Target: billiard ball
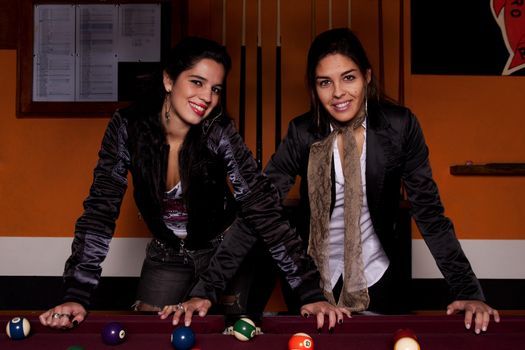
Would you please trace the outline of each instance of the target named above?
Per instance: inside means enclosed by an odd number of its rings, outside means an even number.
[[[420,346],[417,340],[417,336],[416,336],[415,332],[410,329],[400,329],[395,332],[394,337],[394,350],[420,350]]]
[[[314,348],[314,343],[312,337],[305,333],[296,333],[290,337],[288,344],[288,349],[291,350],[301,350],[308,349],[313,350]]]
[[[7,323],[6,328],[6,332],[8,336],[12,339],[16,340],[20,340],[25,338],[29,335],[30,331],[30,323],[26,318],[22,317],[14,317]]]
[[[171,343],[173,347],[177,350],[189,350],[194,346],[195,342],[195,334],[193,330],[189,327],[181,326],[173,330],[171,337]]]
[[[233,334],[238,340],[243,341],[247,341],[251,339],[255,336],[256,332],[256,327],[254,323],[251,319],[243,317],[236,321],[233,327]]]
[[[69,347],[65,350],[85,350],[85,348],[81,346],[75,345]]]
[[[126,336],[126,332],[122,324],[118,322],[108,322],[103,328],[101,334],[103,342],[108,345],[116,345],[124,342]]]

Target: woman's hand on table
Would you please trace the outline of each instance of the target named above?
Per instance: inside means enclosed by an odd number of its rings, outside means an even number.
[[[159,313],[161,319],[165,319],[173,313],[173,325],[178,325],[181,319],[184,314],[184,326],[190,326],[192,319],[194,313],[198,313],[199,317],[204,317],[207,313],[212,304],[210,300],[201,298],[194,297],[189,300],[185,302],[174,305],[166,305]]]
[[[87,315],[87,311],[81,304],[74,302],[66,302],[48,310],[43,313],[38,317],[42,325],[58,329],[69,329],[74,327],[83,321]]]
[[[464,312],[465,316],[464,321],[466,329],[471,329],[474,320],[474,330],[476,334],[487,331],[491,316],[493,317],[496,323],[500,323],[500,317],[498,311],[492,308],[483,302],[478,300],[457,300],[447,306],[447,315],[454,314],[460,312]]]
[[[321,331],[324,325],[325,320],[325,316],[328,316],[328,330],[331,334],[337,322],[338,324],[342,323],[345,315],[350,318],[352,313],[347,309],[334,306],[329,303],[325,301],[321,301],[303,305],[301,308],[301,315],[306,318],[311,315],[315,315],[317,320],[317,326],[318,332],[322,332]]]

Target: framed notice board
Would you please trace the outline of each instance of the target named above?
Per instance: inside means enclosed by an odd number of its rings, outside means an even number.
[[[135,98],[161,69],[161,63],[172,45],[184,35],[185,1],[155,0],[129,1],[47,1],[26,0],[21,3],[18,57],[17,117],[83,117],[88,116],[105,117]],[[179,23],[176,27],[172,28],[172,23]]]

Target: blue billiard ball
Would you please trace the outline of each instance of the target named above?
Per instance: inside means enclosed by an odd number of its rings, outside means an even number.
[[[10,339],[19,340],[26,338],[30,332],[30,323],[26,318],[22,317],[14,317],[7,323],[6,328],[6,332]]]
[[[190,327],[180,326],[173,331],[171,337],[171,342],[173,346],[176,350],[189,350],[194,346],[195,342],[195,335],[193,331]]]
[[[121,343],[125,341],[126,334],[125,330],[122,324],[117,322],[110,322],[105,325],[102,330],[101,334],[103,342],[108,345],[116,345]]]

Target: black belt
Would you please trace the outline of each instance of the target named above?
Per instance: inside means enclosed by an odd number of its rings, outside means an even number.
[[[206,249],[212,249],[218,247],[224,238],[224,233],[221,233],[211,240],[203,242],[198,242],[201,243],[197,246],[187,243],[185,239],[174,237],[168,242],[164,240],[158,238],[154,238],[153,241],[154,244],[163,249],[177,250],[182,253],[186,251],[194,251]]]

